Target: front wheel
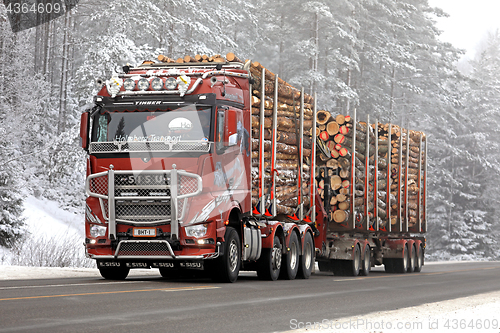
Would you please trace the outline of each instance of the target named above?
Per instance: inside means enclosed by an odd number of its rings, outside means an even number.
[[[223,253],[221,257],[217,259],[218,261],[216,266],[216,270],[212,270],[216,281],[232,283],[236,281],[238,277],[239,272],[241,265],[241,246],[240,240],[238,234],[235,229],[231,227],[227,227],[225,235],[225,244]]]
[[[103,278],[109,280],[124,280],[128,276],[130,269],[131,268],[125,267],[106,267],[102,268],[103,267],[99,268],[100,273]]]
[[[299,267],[297,277],[303,279],[308,279],[311,275],[315,263],[314,250],[314,245],[313,240],[311,235],[308,231],[304,238],[303,253],[300,257]]]
[[[261,257],[258,262],[257,274],[260,279],[265,280],[270,280],[274,281],[278,279],[280,272],[282,261],[282,246],[278,237],[279,236],[275,236],[273,242],[273,247],[269,249],[270,248],[263,249]]]

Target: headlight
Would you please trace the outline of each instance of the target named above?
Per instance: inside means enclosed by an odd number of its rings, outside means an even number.
[[[188,237],[192,237],[199,238],[205,236],[207,232],[207,228],[208,229],[206,224],[199,224],[201,225],[197,225],[185,227],[186,234]]]
[[[177,86],[177,81],[174,77],[170,77],[166,79],[165,84],[166,89],[170,90],[174,90]]]
[[[90,229],[90,233],[93,238],[101,237],[106,235],[107,228],[104,226],[96,225],[92,225]]]
[[[134,90],[135,88],[135,81],[133,79],[127,78],[124,82],[123,87],[124,85],[125,90],[130,91]]]
[[[163,87],[163,83],[162,79],[158,78],[154,78],[151,82],[151,86],[153,90],[158,91],[162,89]]]
[[[146,79],[143,78],[139,80],[137,84],[138,88],[143,91],[148,89],[149,87],[149,81]]]

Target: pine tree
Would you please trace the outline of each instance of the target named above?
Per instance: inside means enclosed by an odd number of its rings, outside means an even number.
[[[0,167],[0,246],[11,247],[14,243],[17,240],[25,233],[24,220],[22,217],[22,211],[23,201],[18,189],[17,191],[18,185],[13,177],[13,172]]]

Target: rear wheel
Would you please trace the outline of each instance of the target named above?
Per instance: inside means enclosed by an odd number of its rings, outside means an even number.
[[[355,247],[352,260],[348,260],[344,262],[346,274],[349,276],[358,276],[360,271],[361,261],[361,253],[359,244],[358,243]]]
[[[422,246],[419,246],[419,250],[417,254],[416,264],[415,268],[415,272],[420,272],[422,269],[424,262],[424,251]]]
[[[292,232],[289,243],[289,250],[283,257],[282,263],[282,267],[280,271],[280,278],[288,280],[293,280],[296,276],[298,271],[299,265],[299,260],[300,254],[298,238],[296,233]]]
[[[282,260],[282,246],[278,237],[275,235],[272,248],[267,248],[262,250],[262,255],[258,262],[258,266],[257,271],[258,277],[263,280],[270,280],[274,281],[278,279],[280,272]]]
[[[313,240],[311,235],[308,231],[304,238],[303,253],[300,257],[299,267],[297,276],[298,278],[307,279],[310,277],[315,263],[314,252],[314,245]]]
[[[404,247],[403,257],[401,258],[393,259],[394,261],[394,272],[397,273],[405,273],[408,271],[409,261],[410,261],[409,256],[408,246],[406,244]]]
[[[412,248],[411,255],[409,252],[409,256],[410,260],[409,260],[407,272],[410,273],[414,272],[415,269],[417,264],[417,254],[415,245],[413,245]]]
[[[99,268],[100,273],[103,278],[110,280],[124,280],[128,276],[130,269],[131,268],[125,267],[106,267],[102,268]]]
[[[361,275],[368,276],[371,269],[371,250],[369,245],[367,244],[365,247],[364,254],[363,258],[362,263]]]

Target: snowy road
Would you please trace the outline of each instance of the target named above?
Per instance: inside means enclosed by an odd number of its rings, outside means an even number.
[[[0,332],[107,332],[111,331],[130,332],[263,332],[288,331],[297,327],[302,323],[349,318],[389,318],[409,321],[426,315],[425,309],[442,312],[431,315],[443,315],[444,308],[438,306],[426,308],[426,303],[448,304],[476,305],[480,303],[453,299],[495,292],[498,301],[500,262],[427,264],[422,273],[402,275],[387,274],[381,270],[376,270],[368,277],[337,277],[321,273],[313,275],[310,280],[301,280],[270,282],[259,281],[253,273],[243,273],[236,284],[216,284],[204,279],[181,281],[160,279],[154,271],[138,272],[123,282],[104,281],[92,270],[80,269],[76,271],[59,269],[57,274],[65,271],[71,277],[62,278],[40,268],[36,274],[46,279],[25,280],[0,280]],[[494,316],[484,311],[474,319],[493,325]],[[395,332],[371,329],[357,332]],[[0,266],[5,279],[9,268]],[[496,330],[472,330],[478,332],[500,332]],[[482,303],[488,303],[486,296],[481,296]]]

